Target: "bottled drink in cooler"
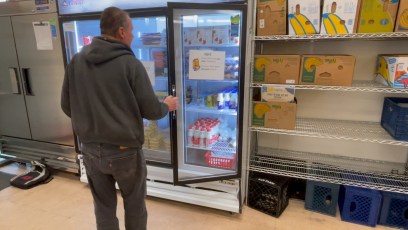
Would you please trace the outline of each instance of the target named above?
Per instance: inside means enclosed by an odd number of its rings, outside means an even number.
[[[200,137],[200,147],[203,147],[204,148],[206,144],[205,145],[206,139],[206,133],[205,128],[201,128]]]
[[[224,97],[224,104],[225,108],[229,108],[230,106],[230,99],[231,91],[232,90],[229,89],[225,90]]]
[[[233,109],[236,110],[238,106],[238,91],[236,88],[232,90],[230,94],[230,100],[229,109]]]
[[[218,110],[223,110],[225,108],[224,99],[223,93],[218,93],[217,98],[217,106]]]
[[[194,140],[193,144],[196,146],[199,146],[200,145],[200,141],[201,133],[199,126],[198,125],[195,127],[194,136]]]
[[[191,146],[193,145],[194,141],[194,129],[192,125],[191,125],[188,130],[188,145]]]

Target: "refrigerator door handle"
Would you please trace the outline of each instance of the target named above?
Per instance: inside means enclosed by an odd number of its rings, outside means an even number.
[[[176,94],[176,86],[174,85],[172,85],[172,96],[174,96],[175,98]],[[172,112],[172,118],[175,120],[177,116],[176,117],[177,113],[176,115],[176,110]]]
[[[30,69],[28,68],[21,68],[21,71],[22,73],[25,91],[25,94],[28,96],[34,96],[34,94],[32,88],[31,82]]]
[[[9,69],[9,77],[10,77],[12,93],[15,94],[21,94],[20,83],[20,81],[18,75],[18,68],[12,67],[11,67]]]

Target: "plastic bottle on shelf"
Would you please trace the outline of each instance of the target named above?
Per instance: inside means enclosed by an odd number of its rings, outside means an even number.
[[[212,95],[207,95],[206,98],[205,103],[206,107],[213,107]]]
[[[238,106],[237,107],[238,103],[238,91],[236,88],[232,90],[230,96],[230,100],[229,109],[234,109],[236,110]]]
[[[210,141],[209,143],[212,144],[215,140],[215,126],[213,123],[210,127],[211,136]]]
[[[205,148],[206,146],[206,132],[205,128],[201,128],[200,135],[200,147]]]
[[[211,143],[212,143],[211,138],[212,138],[211,129],[210,127],[207,127],[206,132],[206,137],[205,146],[206,148],[210,147]]]
[[[195,126],[194,135],[194,140],[193,144],[194,146],[198,146],[200,145],[200,141],[201,133],[199,126]]]
[[[225,91],[224,96],[224,106],[225,108],[229,108],[230,106],[230,102],[231,90],[229,89]]]
[[[194,141],[194,130],[193,125],[191,125],[188,130],[188,145],[191,146],[193,145]]]
[[[224,97],[223,93],[218,93],[217,98],[217,106],[218,110],[223,110],[225,107],[224,101]]]

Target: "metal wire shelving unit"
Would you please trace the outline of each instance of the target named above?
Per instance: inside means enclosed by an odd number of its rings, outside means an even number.
[[[403,146],[408,146],[408,142],[395,140],[381,127],[380,123],[376,122],[354,121],[331,120],[327,119],[301,118],[297,118],[295,130],[277,129],[258,127],[254,126],[250,127],[250,131],[258,132],[287,135],[308,137],[323,138],[356,141]]]
[[[326,40],[330,41],[335,40],[389,40],[408,39],[408,33],[402,32],[392,32],[390,33],[366,33],[344,34],[320,34],[298,35],[282,35],[260,36],[255,36],[253,40],[258,41],[311,41],[320,40],[318,41]]]
[[[308,85],[295,85],[295,89],[300,90],[312,90],[333,91],[357,92],[362,92],[385,93],[408,93],[408,88],[390,88],[375,81],[355,80],[353,83],[351,87],[339,86],[330,86]],[[251,87],[256,88],[258,88],[264,86],[268,86],[275,85],[277,84],[265,84],[253,83],[252,82]]]
[[[371,160],[333,155],[292,151],[267,148],[259,148],[256,152],[250,159],[250,170],[253,171],[313,180],[338,184],[355,186],[393,192],[408,194],[408,166],[402,163],[397,163]]]
[[[250,120],[248,129],[249,133],[248,148],[249,155],[248,164],[248,171],[253,171],[304,179],[366,188],[408,194],[408,162],[397,163],[328,154],[305,152],[268,148],[258,146],[258,134],[265,133],[294,136],[340,140],[408,147],[408,142],[395,140],[381,126],[380,122],[354,121],[310,118],[297,118],[296,123],[296,128],[292,130],[275,129],[252,126]],[[251,44],[251,68],[254,69],[253,55],[257,53],[264,54],[264,48],[269,54],[275,45],[281,53],[286,53],[281,49],[284,45],[300,47],[300,53],[320,53],[312,49],[301,49],[305,46],[315,46],[314,42],[323,42],[327,43],[340,41],[352,42],[346,45],[342,42],[340,44],[348,49],[353,46],[367,44],[368,48],[372,43],[363,43],[358,41],[398,41],[391,44],[396,44],[408,39],[408,33],[399,32],[383,33],[364,33],[329,35],[318,34],[306,35],[286,35],[254,36],[255,32],[250,38]],[[354,80],[351,87],[340,86],[294,85],[296,90],[332,91],[337,92],[388,93],[404,95],[408,93],[408,89],[402,89],[390,88],[375,81],[371,80]],[[272,84],[262,84],[251,82],[247,85],[249,89],[249,100],[252,101],[253,91],[258,92],[260,87]],[[320,46],[334,51],[338,48],[335,45],[331,48],[325,44]],[[252,22],[253,28],[256,28],[256,15],[254,12]],[[368,76],[357,76],[361,79],[368,79]],[[254,1],[253,9],[256,9],[256,1]],[[252,70],[249,74],[253,80]],[[292,54],[297,52],[290,49]],[[252,111],[252,104],[248,110]],[[343,155],[352,155],[348,153]]]

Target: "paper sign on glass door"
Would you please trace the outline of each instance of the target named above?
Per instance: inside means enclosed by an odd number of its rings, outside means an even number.
[[[150,80],[153,87],[155,86],[155,63],[152,61],[142,61],[142,63],[145,68]]]
[[[224,80],[225,58],[225,52],[221,51],[199,50],[190,50],[189,65],[189,79],[204,80]]]

